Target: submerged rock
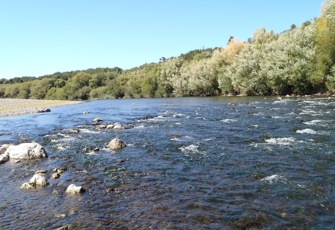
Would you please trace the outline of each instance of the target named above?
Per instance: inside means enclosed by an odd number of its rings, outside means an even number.
[[[60,174],[58,173],[53,173],[51,177],[52,179],[56,179],[60,177]]]
[[[67,170],[67,168],[63,167],[59,168],[55,168],[53,171],[59,174],[61,174]]]
[[[113,150],[121,149],[125,147],[126,147],[126,143],[123,141],[117,138],[115,138],[109,142],[108,147]]]
[[[124,130],[126,128],[123,124],[119,123],[113,123],[115,124],[111,124],[107,126],[107,129],[122,130]]]
[[[80,130],[78,129],[70,129],[68,133],[69,134],[79,134],[80,132]]]
[[[62,227],[55,229],[58,230],[68,230],[72,228],[71,225],[65,225],[67,226],[62,226]]]
[[[90,146],[88,146],[84,148],[84,152],[87,153],[99,152],[100,151],[100,147]]]
[[[71,184],[71,186],[70,184],[66,190],[66,193],[73,194],[79,194],[85,192],[85,189],[82,188],[82,186],[77,186],[73,184]]]
[[[102,122],[103,120],[99,118],[95,118],[93,121],[93,122],[98,123]]]
[[[42,146],[39,144],[34,142],[32,143],[24,143],[17,145],[11,145],[9,146],[4,154],[9,156],[10,159],[34,159],[43,158],[47,157],[47,153],[43,146]]]
[[[98,125],[97,124],[96,129],[106,129],[107,127],[107,125]]]
[[[41,169],[43,170],[38,170],[34,173],[37,174],[45,174],[49,171],[45,170]]]
[[[24,182],[21,186],[21,189],[26,189],[27,190],[34,189],[34,186],[27,182],[25,184]]]
[[[64,168],[56,168],[52,171],[54,172],[51,176],[52,179],[58,179],[61,175],[61,174],[67,170],[67,169],[63,167]]]

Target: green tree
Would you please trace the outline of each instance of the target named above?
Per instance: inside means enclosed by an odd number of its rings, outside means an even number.
[[[316,40],[317,48],[316,69],[313,76],[313,81],[320,92],[324,89],[326,84],[328,86],[328,90],[333,91],[332,84],[333,83],[327,84],[326,80],[328,75],[328,81],[332,82],[331,77],[332,66],[335,64],[335,0],[325,0],[327,1],[323,4],[321,17],[316,21],[317,27],[317,33]]]
[[[39,99],[44,99],[47,94],[48,90],[52,88],[53,87],[54,79],[50,78],[43,78],[41,79],[35,80],[31,82],[31,87],[30,98]]]

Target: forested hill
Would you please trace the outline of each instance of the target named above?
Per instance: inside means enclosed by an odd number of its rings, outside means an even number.
[[[70,72],[56,73],[37,78],[33,77],[25,77],[0,80],[0,97],[21,98],[83,100],[89,99],[159,97],[186,96],[206,96],[226,94],[241,95],[277,95],[294,94],[335,93],[335,0],[326,0],[322,8],[321,16],[311,21],[307,21],[299,26],[292,25],[290,29],[278,34],[261,28],[256,30],[253,35],[247,42],[243,42],[231,36],[226,47],[191,51],[178,57],[166,58],[162,57],[158,63],[146,64],[126,71],[119,68],[101,68]]]

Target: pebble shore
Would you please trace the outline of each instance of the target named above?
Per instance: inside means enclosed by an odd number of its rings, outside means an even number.
[[[45,100],[23,99],[0,99],[0,117],[14,116],[27,114],[31,114],[38,113],[38,111],[45,109],[49,109],[53,107],[60,106],[75,104],[81,103],[80,101],[76,101],[56,100]]]

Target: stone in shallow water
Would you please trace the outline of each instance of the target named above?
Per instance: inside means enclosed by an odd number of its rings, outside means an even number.
[[[108,147],[113,150],[121,149],[125,147],[126,147],[126,143],[123,141],[117,138],[115,138],[109,142]]]
[[[79,134],[80,132],[80,130],[78,129],[70,129],[68,133],[69,134]]]
[[[67,170],[68,169],[63,167],[61,168],[55,168],[53,171],[59,174],[61,174]]]
[[[25,190],[34,189],[34,186],[27,182],[21,185],[21,189],[27,189]]]
[[[43,170],[38,170],[34,173],[37,174],[46,174],[47,172],[47,170],[45,170],[41,169]]]
[[[82,188],[82,186],[77,186],[73,184],[71,184],[71,186],[70,184],[66,190],[66,193],[73,194],[79,194],[85,192],[85,189]]]
[[[47,180],[45,176],[41,174],[36,174],[30,179],[29,183],[34,186],[39,186],[43,187],[47,185]]]
[[[60,177],[60,174],[58,173],[53,173],[51,177],[52,179],[56,179]]]
[[[103,120],[99,118],[95,118],[93,121],[93,122],[98,123],[102,122]]]

